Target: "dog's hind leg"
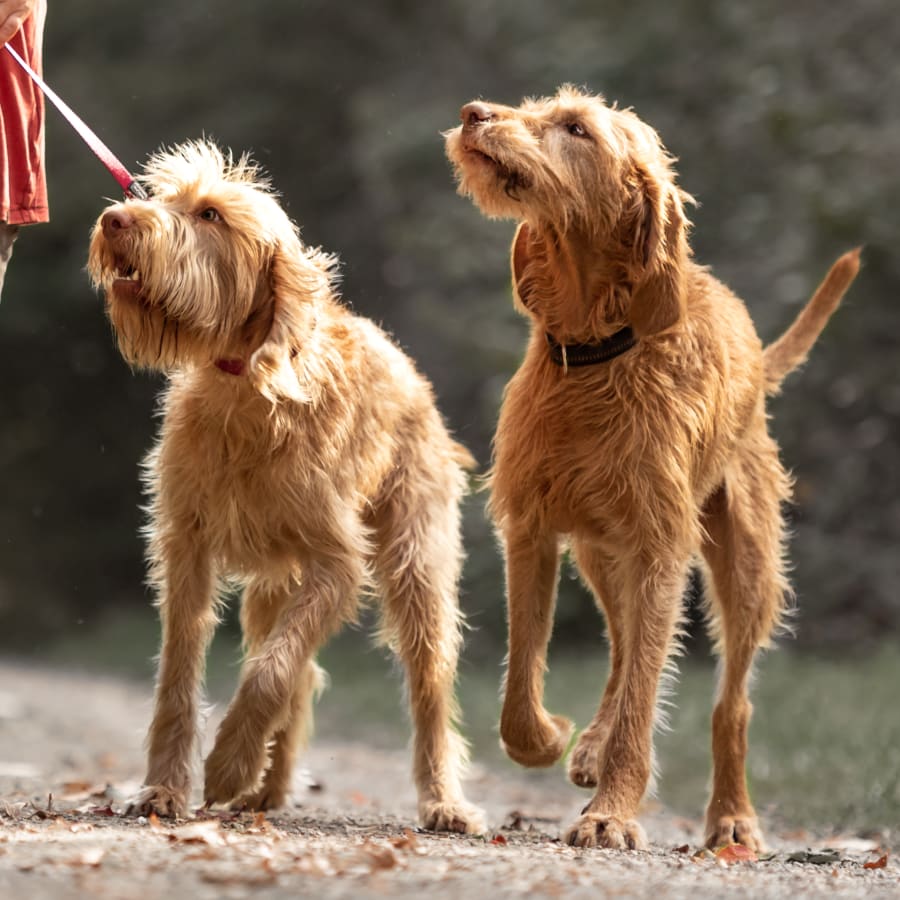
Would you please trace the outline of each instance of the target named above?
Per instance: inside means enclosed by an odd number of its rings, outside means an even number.
[[[311,658],[303,668],[285,709],[283,722],[278,726],[269,744],[269,761],[259,789],[243,796],[233,806],[240,809],[263,810],[282,807],[290,791],[294,761],[298,751],[305,747],[312,732],[314,698],[324,685],[324,673]],[[252,583],[246,590],[242,604],[241,617],[246,660],[251,660],[261,651],[289,597],[260,585]]]
[[[425,829],[480,834],[486,828],[481,811],[466,802],[460,781],[467,761],[467,743],[457,731],[458,710],[454,694],[462,625],[457,596],[462,554],[458,505],[462,486],[436,484],[434,471],[414,478],[408,471],[375,516],[376,541],[375,571],[384,596],[381,635],[404,665],[413,726],[413,774],[418,793],[419,818]],[[416,496],[415,487],[427,485],[427,496]]]
[[[598,711],[590,723],[581,733],[568,761],[568,772],[570,780],[579,787],[596,788],[599,778],[599,760],[613,721],[616,694],[621,678],[626,621],[623,606],[623,588],[614,581],[614,561],[588,542],[574,540],[572,546],[575,561],[582,576],[593,593],[598,607],[604,614],[607,625],[610,671]]]
[[[748,684],[752,663],[758,647],[766,646],[782,616],[789,587],[784,574],[783,553],[783,531],[780,504],[788,498],[790,483],[778,459],[777,449],[760,424],[761,437],[745,445],[727,472],[724,484],[706,501],[703,522],[707,537],[702,550],[708,566],[712,626],[722,658],[720,679],[712,722],[713,764],[713,789],[706,816],[706,845],[712,847],[737,841],[757,851],[764,844],[746,784],[745,769],[748,726],[752,708],[748,698]]]
[[[366,535],[354,512],[337,504],[326,510],[324,502],[316,538],[317,543],[304,563],[301,581],[285,603],[261,649],[244,665],[238,690],[217,732],[215,743],[205,763],[205,798],[208,803],[233,801],[255,790],[267,763],[268,743],[290,718],[291,702],[318,649],[331,634],[354,616],[358,603],[358,593],[365,581]]]
[[[650,782],[653,768],[652,732],[656,711],[659,682],[672,651],[679,621],[691,541],[682,535],[680,540],[674,535],[648,539],[645,534],[642,552],[616,559],[617,579],[625,586],[621,662],[619,680],[612,700],[608,734],[599,755],[597,791],[579,819],[567,830],[565,839],[570,845],[624,849],[646,849],[646,837],[636,817],[640,802]],[[639,521],[646,521],[648,516],[639,516]]]

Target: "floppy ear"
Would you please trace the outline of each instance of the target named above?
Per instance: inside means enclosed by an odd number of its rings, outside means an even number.
[[[286,245],[279,243],[274,250],[269,269],[269,283],[272,299],[271,323],[264,340],[252,355],[249,364],[249,378],[258,391],[274,402],[283,399],[309,403],[310,397],[302,385],[293,361],[308,330],[313,298],[317,292],[329,289],[328,273],[309,260],[299,242]]]
[[[512,286],[514,303],[525,311],[530,310],[532,302],[531,294],[533,289],[532,278],[526,278],[526,269],[535,257],[536,243],[533,234],[527,223],[523,222],[517,228],[512,244],[511,253],[511,264]]]
[[[626,220],[630,226],[622,237],[632,245],[633,292],[629,316],[631,326],[639,337],[661,332],[674,326],[683,318],[686,309],[685,270],[688,254],[685,219],[679,189],[670,181],[662,182],[643,169],[638,174],[638,185],[634,206]]]

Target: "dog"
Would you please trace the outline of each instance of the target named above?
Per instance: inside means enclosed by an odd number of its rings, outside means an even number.
[[[428,829],[470,833],[483,831],[481,812],[465,800],[460,784],[467,746],[456,731],[455,679],[462,621],[456,596],[462,558],[459,504],[473,459],[446,431],[428,382],[378,327],[341,306],[335,294],[335,258],[305,245],[257,166],[247,156],[236,159],[209,141],[194,141],[152,155],[140,176],[151,198],[112,204],[100,215],[92,233],[87,270],[102,293],[121,354],[134,366],[167,373],[158,441],[144,462],[144,483],[149,496],[148,557],[162,622],[162,642],[144,788],[131,805],[131,813],[183,816],[187,811],[205,652],[217,620],[217,598],[224,584],[242,587],[241,620],[246,655],[238,686],[205,763],[204,801],[257,810],[280,806],[288,795],[293,758],[309,731],[313,696],[322,681],[314,654],[329,636],[357,615],[361,593],[373,588],[382,597],[380,635],[405,666],[414,729],[413,765],[421,824]]]
[[[530,319],[531,333],[524,360],[506,388],[495,436],[490,509],[506,557],[509,641],[500,732],[505,753],[524,766],[550,766],[565,752],[573,725],[543,706],[543,675],[551,630],[561,548],[566,545],[607,621],[611,669],[598,712],[578,738],[567,764],[571,781],[597,791],[565,836],[570,845],[626,849],[647,847],[646,835],[635,817],[654,770],[652,736],[659,684],[677,642],[687,573],[695,556],[705,561],[710,627],[723,662],[713,717],[713,779],[704,835],[710,848],[735,841],[758,851],[764,842],[745,780],[749,673],[757,649],[766,646],[784,618],[790,588],[785,573],[783,507],[792,486],[767,427],[765,399],[803,359],[859,269],[858,249],[839,258],[799,318],[779,340],[764,350],[742,302],[690,256],[685,205],[692,199],[677,186],[672,161],[655,131],[633,113],[567,85],[554,96],[513,107],[477,101],[462,106],[461,125],[445,133],[446,151],[463,193],[488,216],[518,221],[510,259],[515,304]]]

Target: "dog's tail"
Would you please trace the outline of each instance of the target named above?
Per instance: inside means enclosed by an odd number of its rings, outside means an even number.
[[[767,394],[773,395],[778,393],[782,382],[787,375],[805,361],[809,352],[859,271],[861,247],[846,253],[835,262],[811,299],[784,334],[764,350],[764,368]]]
[[[475,458],[465,446],[453,440],[452,445],[454,461],[462,468],[467,471],[473,472],[478,468],[478,464]]]

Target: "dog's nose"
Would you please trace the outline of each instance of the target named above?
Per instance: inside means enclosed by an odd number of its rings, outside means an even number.
[[[129,228],[133,223],[133,218],[128,212],[123,209],[116,209],[105,212],[101,219],[103,232],[105,236],[110,237]]]
[[[463,106],[460,115],[461,120],[466,127],[473,127],[482,123],[490,121],[494,117],[491,109],[487,104],[477,101],[473,101]]]

